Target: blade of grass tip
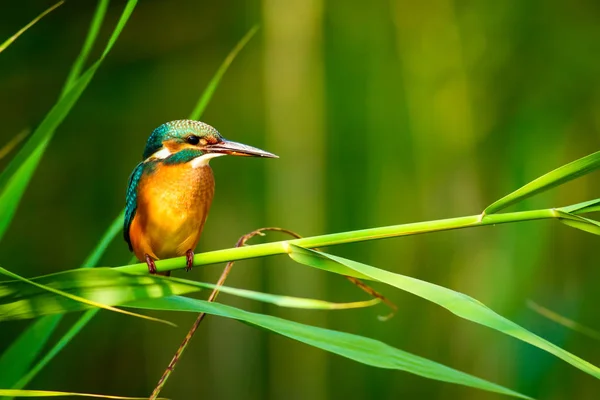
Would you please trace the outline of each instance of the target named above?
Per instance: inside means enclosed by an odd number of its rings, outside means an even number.
[[[10,45],[21,35],[35,24],[45,16],[63,4],[65,0],[62,0],[57,3],[46,10],[38,16],[12,36],[0,45],[0,53],[2,52]]]
[[[139,314],[134,313],[111,306],[68,293],[36,282],[20,276],[5,269],[0,266],[0,273],[13,279],[21,281],[53,293],[90,306],[105,309],[107,310],[156,322],[160,322],[168,325],[176,327],[176,325],[168,321]]]
[[[571,227],[590,233],[597,235],[600,235],[600,223],[592,219],[587,218],[562,211],[558,209],[553,210],[559,217],[559,221],[564,224]]]
[[[600,211],[600,199],[590,200],[572,205],[559,208],[558,210],[574,214],[578,214],[589,213],[593,212]]]
[[[377,298],[361,301],[341,303],[337,303],[321,300],[280,295],[271,294],[244,289],[235,288],[221,285],[194,281],[173,277],[169,277],[169,281],[181,283],[202,288],[217,290],[217,291],[244,298],[276,305],[281,307],[292,308],[320,310],[337,310],[359,308],[368,307],[378,304],[382,301]]]
[[[82,94],[123,29],[138,0],[128,0],[126,5],[114,31],[101,57],[74,83],[72,87],[54,106],[41,123],[27,142],[8,166],[0,175],[0,241],[5,233],[7,228],[10,223],[22,196],[46,148],[56,129],[61,123]]]
[[[207,86],[192,112],[189,118],[193,120],[199,120],[212,97],[222,78],[227,70],[238,54],[252,38],[258,30],[259,26],[255,24],[244,36],[231,51],[222,63]]]
[[[249,312],[238,308],[217,303],[177,296],[171,296],[158,299],[136,301],[127,306],[131,307],[152,310],[200,312],[237,320],[255,327],[261,328],[309,345],[353,360],[374,367],[408,372],[430,379],[457,384],[517,397],[529,399],[529,397],[504,387],[465,373],[422,357],[406,352],[388,345],[380,341],[358,335],[307,325],[273,316]]]
[[[115,396],[94,394],[70,392],[49,391],[35,390],[20,390],[4,389],[0,389],[0,396],[19,397],[64,397],[68,396],[95,398],[109,399],[120,400],[144,400],[147,398],[135,397],[131,397]],[[165,398],[160,400],[166,400]]]
[[[109,0],[99,0],[96,10],[94,14],[83,46],[80,53],[73,64],[69,73],[61,95],[62,98],[69,89],[70,90],[74,83],[81,74],[84,64],[95,42],[103,22],[109,4]]]
[[[600,152],[599,151],[562,166],[530,182],[518,189],[488,206],[484,211],[484,215],[496,213],[501,210],[509,206],[519,202],[526,198],[587,174],[599,168],[600,168]]]
[[[29,135],[30,131],[29,129],[25,129],[20,132],[1,148],[0,149],[0,160],[5,157],[21,142]]]
[[[474,298],[447,288],[414,278],[384,270],[329,254],[315,251],[289,244],[289,256],[297,262],[316,268],[338,273],[341,265],[347,268],[343,275],[365,276],[369,279],[382,282],[413,294],[436,304],[462,318],[479,324],[513,337],[554,355],[582,371],[600,379],[600,368],[538,336],[508,319],[498,314]],[[332,269],[331,264],[337,264]]]
[[[531,300],[527,300],[527,306],[532,310],[550,320],[559,324],[589,337],[596,340],[600,340],[600,332],[579,323],[575,321],[565,317],[553,311],[538,304]]]

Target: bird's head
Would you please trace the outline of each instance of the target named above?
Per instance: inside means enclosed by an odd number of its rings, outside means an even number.
[[[172,162],[184,162],[193,161],[199,165],[206,165],[211,158],[225,155],[248,156],[255,157],[278,158],[278,156],[257,148],[224,139],[215,128],[203,122],[191,120],[177,120],[163,124],[154,130],[147,141],[143,156],[147,160],[168,160]]]

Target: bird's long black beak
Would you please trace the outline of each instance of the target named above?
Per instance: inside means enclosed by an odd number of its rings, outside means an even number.
[[[214,144],[209,145],[205,148],[211,152],[231,155],[240,156],[260,157],[269,158],[280,158],[276,155],[257,148],[240,143],[226,140],[223,139],[221,142]]]

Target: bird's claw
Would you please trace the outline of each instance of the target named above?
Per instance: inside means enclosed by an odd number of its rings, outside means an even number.
[[[185,270],[188,272],[192,269],[193,265],[194,258],[194,254],[193,250],[190,249],[186,251],[186,257],[187,265]]]
[[[148,270],[150,274],[154,274],[153,275],[157,273],[156,264],[155,266],[155,261],[152,257],[147,254],[145,256],[145,260],[148,266]]]

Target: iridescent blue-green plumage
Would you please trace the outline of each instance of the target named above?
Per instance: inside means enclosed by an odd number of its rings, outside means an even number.
[[[194,159],[203,155],[205,153],[200,150],[196,149],[185,149],[169,156],[162,161],[166,165],[172,165],[177,164],[186,163]]]
[[[124,239],[128,244],[130,251],[133,251],[129,234],[130,227],[136,212],[137,206],[137,187],[140,179],[144,171],[144,163],[142,162],[137,165],[131,175],[130,174],[126,198],[126,202],[124,224]]]
[[[178,120],[165,123],[154,130],[148,139],[143,156],[144,160],[150,157],[163,147],[163,142],[174,139],[183,141],[185,137],[191,134],[199,136],[213,136],[217,138],[221,137],[218,131],[213,127],[200,121],[186,120]]]

